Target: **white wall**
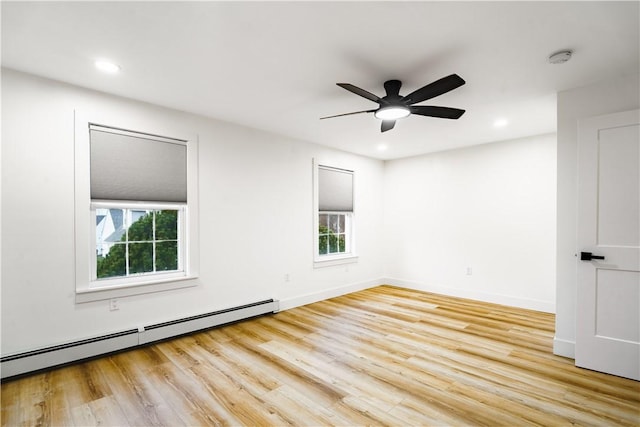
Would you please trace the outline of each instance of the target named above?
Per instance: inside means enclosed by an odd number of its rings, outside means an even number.
[[[446,294],[553,312],[555,295],[555,235],[556,183],[555,164],[556,134],[551,134],[504,142],[500,142],[388,162],[385,167],[385,198],[386,275],[393,283]],[[473,274],[466,275],[468,266]]]
[[[557,186],[557,293],[556,334],[554,342],[554,353],[568,357],[574,357],[577,283],[576,278],[577,259],[575,255],[580,249],[576,247],[577,207],[577,121],[582,118],[591,117],[640,108],[640,75],[634,74],[628,76],[614,77],[603,82],[586,87],[565,91],[558,94],[558,113]]]
[[[264,132],[96,92],[4,69],[2,76],[2,277],[2,355],[14,353],[234,306],[268,298],[280,299],[283,309],[382,283],[385,276],[393,283],[448,294],[550,311],[554,308],[555,135],[549,135],[485,145],[385,163]],[[74,286],[74,153],[73,109],[132,119],[143,129],[157,129],[161,135],[171,129],[199,135],[200,234],[200,274],[197,287],[119,299],[120,311],[109,312],[108,301],[75,304]],[[316,156],[325,163],[355,168],[358,264],[313,269],[312,159]],[[472,276],[466,276],[466,267],[473,268]]]
[[[381,229],[383,210],[382,188],[384,167],[383,162],[324,148],[320,146],[189,114],[99,93],[4,69],[2,75],[2,331],[2,355],[9,354],[239,305],[269,298],[280,299],[283,308],[378,284],[383,275],[383,258]],[[119,299],[120,310],[111,312],[106,301],[76,304],[74,290],[74,109],[98,112],[102,115],[123,116],[140,123],[140,129],[174,129],[199,135],[200,236],[200,276],[196,287]],[[313,269],[312,157],[352,165],[358,180],[356,195],[359,262],[348,266]],[[290,274],[290,282],[285,282],[285,274]]]

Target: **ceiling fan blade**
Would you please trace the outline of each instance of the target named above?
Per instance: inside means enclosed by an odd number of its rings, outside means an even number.
[[[411,114],[441,118],[452,119],[457,119],[461,117],[465,112],[465,110],[455,108],[435,106],[411,106],[410,109]]]
[[[376,109],[371,110],[362,111],[347,113],[329,116],[319,118],[322,119],[320,120],[325,119],[339,117],[343,116],[359,114],[364,113],[371,113],[376,111]]]
[[[395,127],[395,120],[383,120],[382,123],[381,128],[381,132],[384,132],[393,129],[394,125]]]
[[[461,77],[456,74],[452,74],[448,76],[431,83],[405,96],[402,101],[408,105],[417,103],[436,97],[459,87],[465,84],[465,82]]]
[[[337,83],[337,85],[353,93],[370,100],[379,103],[381,102],[381,98],[363,89],[357,87],[351,84],[345,83]]]

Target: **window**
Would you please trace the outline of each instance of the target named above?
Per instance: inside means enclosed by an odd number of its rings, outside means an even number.
[[[83,302],[178,288],[195,285],[185,280],[197,277],[198,220],[197,215],[197,140],[171,138],[96,124],[76,112],[76,302]]]
[[[317,165],[315,169],[316,195],[315,199],[317,203],[315,247],[315,266],[321,266],[339,264],[356,261],[353,229],[354,217],[353,188],[354,171],[321,165]]]
[[[178,272],[182,270],[182,208],[174,208],[154,209],[150,207],[144,209],[139,206],[134,208],[124,208],[102,204],[93,204],[96,230],[96,263],[94,280],[103,280],[116,278]]]
[[[345,213],[332,213],[320,212],[318,219],[319,226],[318,229],[318,242],[319,240],[318,251],[319,255],[327,255],[344,254],[350,252],[350,229],[349,225],[351,216]]]

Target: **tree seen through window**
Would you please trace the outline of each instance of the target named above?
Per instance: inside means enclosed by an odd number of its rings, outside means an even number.
[[[137,211],[130,209],[118,209],[114,215],[107,214],[100,217],[102,221],[118,216],[118,211],[122,211],[122,216],[129,219],[130,224],[125,220],[120,224],[112,225],[113,231],[111,235],[117,237],[110,242],[98,242],[97,252],[97,278],[101,279],[138,274],[178,270],[178,210],[159,210]]]

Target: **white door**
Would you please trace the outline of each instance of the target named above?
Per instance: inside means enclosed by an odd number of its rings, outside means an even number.
[[[576,340],[576,365],[582,367],[633,379],[640,380],[640,109],[582,120],[578,124],[578,230],[577,239],[578,261],[577,276],[578,282]]]

